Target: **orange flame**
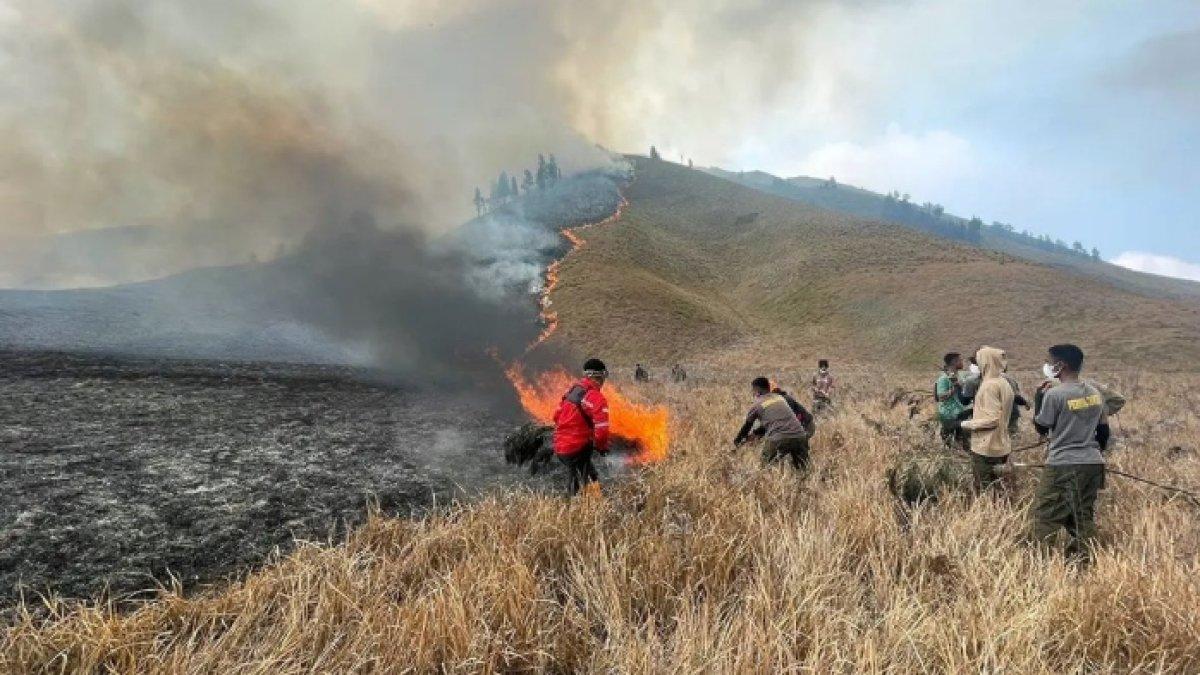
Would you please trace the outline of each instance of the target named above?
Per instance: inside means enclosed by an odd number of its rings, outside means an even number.
[[[610,430],[613,435],[636,444],[640,451],[631,460],[640,464],[656,463],[666,458],[669,444],[669,412],[664,406],[639,405],[630,401],[610,382],[602,390],[609,404]],[[553,424],[553,418],[563,396],[576,380],[562,367],[537,375],[532,380],[525,377],[522,364],[514,363],[505,369],[505,374],[517,392],[523,408],[535,420],[544,424]]]
[[[593,223],[582,225],[576,228],[564,228],[561,233],[571,246],[566,255],[548,265],[539,303],[541,309],[540,314],[544,326],[538,337],[528,346],[526,353],[540,345],[550,338],[557,329],[559,324],[557,312],[550,309],[551,304],[550,295],[557,287],[559,283],[559,271],[561,263],[570,255],[584,246],[587,242],[579,235],[579,231],[591,227],[600,226],[618,221],[628,205],[628,201],[622,196],[615,212],[603,220]]]

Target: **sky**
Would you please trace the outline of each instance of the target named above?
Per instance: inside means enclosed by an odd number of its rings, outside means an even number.
[[[910,192],[915,201],[943,203],[953,213],[1012,223],[1018,228],[1098,247],[1105,258],[1138,269],[1195,278],[1200,253],[1200,2],[1083,2],[1004,0],[915,0],[892,2],[754,2],[703,17],[683,9],[667,13],[665,54],[645,53],[641,67],[649,70],[666,63],[667,72],[630,78],[645,103],[624,119],[627,126],[643,128],[642,143],[655,139],[668,156],[687,155],[699,163],[785,175],[835,176],[841,181],[876,190]]]
[[[437,233],[474,214],[468,196],[500,171],[527,168],[539,152],[556,152],[568,171],[605,162],[596,146],[643,154],[654,143],[666,157],[726,168],[823,177],[944,205],[948,211],[1099,248],[1104,258],[1146,271],[1194,277],[1200,261],[1200,161],[1200,2],[1185,0],[614,0],[247,0],[235,3],[198,3],[187,0],[0,0],[0,240],[119,225],[152,225],[188,233],[180,250],[195,261],[202,250],[216,249],[207,261],[270,251],[325,221],[340,220],[366,204],[382,224],[400,220]]]

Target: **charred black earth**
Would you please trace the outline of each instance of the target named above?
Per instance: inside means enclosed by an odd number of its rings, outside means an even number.
[[[218,579],[249,564],[263,561],[276,546],[286,550],[295,539],[328,540],[363,518],[368,496],[389,513],[409,514],[469,493],[529,478],[504,462],[500,445],[517,420],[490,412],[468,399],[414,392],[373,379],[369,374],[341,367],[130,359],[0,351],[0,606],[11,607],[24,589],[27,599],[49,590],[69,598],[90,598],[104,592],[125,598],[176,577],[188,587]]]

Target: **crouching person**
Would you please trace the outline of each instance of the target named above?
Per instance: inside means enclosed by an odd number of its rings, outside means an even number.
[[[734,441],[734,446],[739,447],[753,435],[763,436],[764,445],[762,455],[765,462],[772,463],[788,455],[794,468],[801,470],[807,469],[809,462],[808,432],[794,410],[799,404],[793,401],[784,393],[773,393],[768,378],[758,377],[752,381],[751,388],[755,401]],[[761,425],[758,430],[753,430],[756,423]]]
[[[607,400],[600,390],[609,375],[602,361],[592,358],[584,363],[584,377],[572,386],[564,395],[554,417],[555,427],[553,439],[554,452],[568,468],[568,495],[575,495],[598,480],[598,474],[592,460],[594,453],[607,454],[609,439],[609,413]]]
[[[1049,436],[1046,464],[1035,498],[1032,511],[1032,536],[1044,544],[1064,527],[1070,538],[1066,551],[1069,556],[1084,560],[1090,559],[1090,544],[1096,534],[1094,512],[1098,493],[1105,485],[1105,462],[1101,453],[1108,446],[1109,430],[1102,396],[1098,389],[1079,380],[1084,357],[1083,351],[1072,343],[1050,347],[1046,371],[1060,382],[1046,391],[1034,423],[1042,437]]]
[[[1005,367],[1005,354],[1002,350],[985,346],[979,349],[975,358],[981,370],[981,380],[974,399],[974,412],[972,417],[961,422],[961,428],[970,434],[970,451],[975,488],[978,492],[989,488],[999,480],[996,467],[1007,462],[1011,449],[1011,441],[1007,430],[1013,407],[1014,393],[1011,386],[1003,374]]]

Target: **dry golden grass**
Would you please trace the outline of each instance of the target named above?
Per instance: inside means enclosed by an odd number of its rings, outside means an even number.
[[[814,469],[804,480],[782,467],[762,468],[753,449],[732,453],[729,442],[747,402],[743,377],[679,386],[651,382],[632,393],[668,403],[676,413],[672,458],[607,488],[603,498],[573,500],[521,492],[497,495],[416,521],[376,517],[338,546],[307,545],[239,582],[190,599],[170,594],[125,614],[103,607],[57,608],[51,617],[17,619],[0,640],[0,671],[7,672],[640,672],[1194,672],[1200,669],[1200,527],[1196,508],[1146,487],[1112,478],[1098,511],[1103,543],[1092,568],[1083,571],[1023,543],[1024,509],[1035,476],[1017,473],[1012,501],[957,495],[900,518],[883,476],[897,452],[929,443],[922,427],[885,403],[894,388],[921,386],[926,380],[844,370],[839,414],[822,423],[814,443]],[[1157,377],[1150,381],[1120,380],[1132,400],[1122,415],[1115,466],[1162,480],[1200,486],[1194,379]]]

